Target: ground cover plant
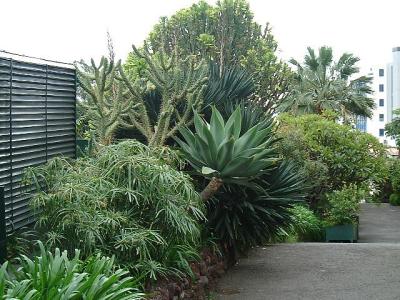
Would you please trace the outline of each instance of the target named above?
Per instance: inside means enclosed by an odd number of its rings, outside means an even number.
[[[75,253],[71,258],[66,251],[61,252],[57,247],[53,254],[47,251],[42,243],[39,241],[40,254],[32,258],[23,255],[17,258],[17,267],[15,268],[6,261],[2,266],[0,270],[0,295],[2,295],[2,299],[27,299],[31,300],[38,299],[91,299],[128,300],[143,299],[144,294],[137,292],[138,282],[132,277],[130,277],[128,271],[116,267],[114,263],[114,258],[103,257],[99,255],[93,256],[82,262],[79,250],[75,250]]]
[[[204,219],[204,208],[199,196],[196,192],[189,176],[177,170],[181,162],[176,153],[167,148],[150,148],[136,141],[127,141],[101,148],[96,156],[70,161],[58,158],[46,165],[29,171],[26,178],[38,186],[38,193],[33,197],[32,204],[38,216],[37,229],[43,233],[46,245],[52,248],[57,247],[71,251],[78,247],[85,258],[99,251],[108,256],[115,255],[117,262],[127,267],[143,281],[150,278],[155,279],[160,275],[190,273],[189,261],[196,260],[200,231],[199,221]]]

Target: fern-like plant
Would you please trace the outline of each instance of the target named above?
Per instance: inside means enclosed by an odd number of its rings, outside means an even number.
[[[52,248],[57,247],[72,251],[76,248],[81,249],[82,255],[86,257],[100,251],[108,256],[115,255],[118,262],[129,268],[144,280],[168,273],[178,273],[182,265],[162,265],[173,247],[180,245],[195,251],[200,235],[199,221],[204,219],[204,208],[199,196],[196,192],[189,176],[177,170],[181,162],[176,153],[167,148],[150,148],[136,141],[126,141],[118,144],[102,147],[95,156],[74,161],[70,161],[60,158],[53,160],[47,165],[28,170],[27,176],[31,183],[37,183],[38,191],[33,197],[32,204],[37,212],[37,229],[45,235],[46,244]],[[173,264],[177,261],[167,260]]]

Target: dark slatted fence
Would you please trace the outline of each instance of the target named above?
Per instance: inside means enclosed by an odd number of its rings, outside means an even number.
[[[20,228],[32,222],[32,213],[29,207],[29,192],[32,188],[22,186],[21,181],[24,168],[41,164],[56,156],[61,155],[69,157],[75,157],[75,147],[76,141],[75,130],[76,75],[74,69],[56,65],[38,64],[0,57],[0,187],[4,187],[5,214],[7,230]]]

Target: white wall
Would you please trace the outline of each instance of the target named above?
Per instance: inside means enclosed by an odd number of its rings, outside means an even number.
[[[367,132],[378,138],[381,143],[386,144],[390,146],[395,146],[395,141],[385,135],[380,137],[380,129],[384,129],[385,125],[388,121],[388,107],[391,105],[388,102],[387,95],[388,85],[387,87],[388,68],[381,66],[372,68],[370,75],[373,76],[373,83],[372,87],[374,91],[373,98],[374,98],[376,107],[371,118],[367,120]],[[384,76],[379,76],[379,69],[384,69]],[[379,86],[383,84],[383,91],[379,91]],[[383,106],[380,106],[380,99],[383,99]],[[382,122],[379,117],[382,113],[383,117]]]

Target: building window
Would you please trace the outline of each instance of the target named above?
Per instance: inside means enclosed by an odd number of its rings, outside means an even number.
[[[379,99],[379,106],[382,107],[384,106],[384,99]]]
[[[366,132],[367,126],[367,118],[364,116],[357,116],[356,119],[356,129],[360,130],[362,132]]]
[[[379,121],[384,121],[384,114],[379,114]]]
[[[379,92],[383,92],[384,90],[384,85],[383,84],[379,84]]]
[[[383,77],[384,75],[384,69],[379,69],[379,77]]]
[[[384,136],[384,129],[379,129],[379,135],[380,137]]]

